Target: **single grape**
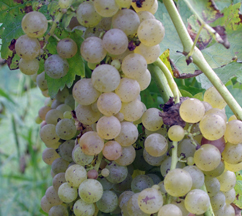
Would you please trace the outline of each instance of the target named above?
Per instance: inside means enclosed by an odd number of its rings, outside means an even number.
[[[159,116],[160,110],[156,108],[150,108],[146,110],[142,116],[142,123],[146,129],[150,130],[151,131],[156,131],[163,125],[163,121],[161,117]]]
[[[140,86],[140,91],[142,91],[146,89],[149,85],[151,81],[151,75],[149,70],[147,69],[146,68],[146,72],[140,77],[136,79]]]
[[[228,171],[226,171],[221,175],[216,178],[219,180],[220,184],[220,189],[222,192],[226,192],[230,190],[235,187],[236,181],[236,176],[234,172]]]
[[[239,120],[232,120],[227,123],[225,132],[224,136],[227,141],[233,144],[235,144],[242,143],[242,122]]]
[[[41,128],[40,132],[40,136],[41,140],[45,143],[47,147],[51,148],[51,146],[57,143],[58,143],[59,139],[59,138],[55,131],[55,125],[51,124],[49,124],[45,125],[45,126]]]
[[[110,182],[116,184],[117,184],[125,180],[128,174],[128,170],[127,167],[123,166],[121,166],[117,164],[114,162],[112,162],[112,163],[106,166],[106,167],[109,171],[109,175],[105,178]]]
[[[45,120],[47,124],[53,124],[55,126],[58,122],[59,120],[63,119],[63,113],[61,111],[54,109],[50,109],[52,110],[48,111],[45,117]]]
[[[152,14],[154,15],[157,11],[158,9],[158,0],[155,0],[152,6],[148,11]]]
[[[181,210],[180,209],[180,208],[173,204],[168,204],[164,205],[159,209],[158,216],[168,215],[173,216],[181,216],[183,215]]]
[[[44,121],[45,119],[45,117],[49,110],[50,112],[51,108],[48,106],[44,106],[42,107],[41,107],[38,113],[38,114],[40,118],[40,119]]]
[[[76,133],[76,127],[74,121],[71,119],[63,119],[59,121],[56,126],[56,133],[60,138],[64,140],[68,140],[74,137]]]
[[[66,203],[70,203],[76,199],[78,195],[77,190],[77,188],[76,187],[72,187],[68,182],[64,182],[59,188],[58,191],[58,195],[61,200]]]
[[[61,215],[64,216],[68,216],[68,212],[66,207],[62,205],[56,205],[58,206],[54,206],[50,209],[49,214],[49,216],[57,216]]]
[[[121,209],[123,205],[129,201],[129,200],[132,196],[133,194],[134,196],[134,192],[130,191],[124,191],[124,192],[120,194],[119,199],[119,206]]]
[[[223,109],[216,108],[212,108],[208,110],[208,112],[207,110],[205,114],[207,115],[208,114],[215,114],[220,116],[225,120],[223,121],[227,122],[227,116],[225,112],[225,109],[221,110]]]
[[[30,60],[26,60],[21,58],[19,62],[19,68],[21,72],[27,75],[32,75],[38,72],[39,68],[39,61],[36,59]]]
[[[59,173],[65,172],[67,169],[69,165],[69,162],[61,158],[58,158],[54,160],[51,167],[53,172],[55,175]]]
[[[61,184],[62,185],[65,181],[66,183],[65,177],[65,173],[63,172],[61,173],[56,174],[53,178],[53,181],[52,181],[54,189],[57,191],[58,191],[58,190]]]
[[[206,176],[215,177],[219,176],[223,173],[225,169],[225,165],[223,161],[220,161],[219,165],[214,169],[210,171],[203,171],[203,172]]]
[[[51,165],[55,159],[59,158],[60,157],[58,153],[57,153],[55,149],[51,148],[48,148],[44,149],[44,150],[42,154],[42,159],[46,164]]]
[[[140,5],[138,1],[131,2],[133,3],[131,4],[135,11],[137,12],[142,11],[146,11],[150,10],[153,5],[155,1],[153,0],[144,0]]]
[[[54,205],[58,205],[62,204],[62,200],[60,200],[60,199],[57,192],[54,188],[55,187],[51,186],[46,190],[45,195],[46,199],[48,200],[50,204],[54,206]]]
[[[237,164],[241,162],[242,162],[242,143],[240,143],[236,145],[232,144],[229,142],[227,142],[225,146],[225,148],[223,152],[222,151],[222,156],[225,162],[226,161],[228,163],[233,164]]]
[[[242,170],[242,162],[241,162],[237,164],[231,164],[225,161],[224,160],[225,169],[233,172],[237,172],[241,170]]]
[[[187,166],[183,168],[185,170],[189,173],[192,178],[192,188],[190,189],[198,189],[202,187],[204,183],[204,175],[202,171],[195,166]]]
[[[77,46],[75,41],[70,38],[67,38],[60,40],[57,45],[57,52],[60,57],[65,59],[70,58],[72,58],[77,52]]]
[[[68,9],[71,5],[73,2],[73,0],[59,0],[58,3],[60,7],[60,8],[64,9]]]
[[[139,15],[140,23],[145,20],[148,19],[155,19],[155,16],[151,13],[148,11],[141,11],[137,13],[138,17]]]
[[[114,141],[109,141],[107,142],[106,142],[102,151],[104,157],[108,159],[109,160],[116,160],[121,157],[122,152],[122,148],[120,144],[118,142]]]
[[[44,195],[41,200],[41,208],[44,212],[48,213],[49,211],[53,206],[53,204],[48,201],[45,195]]]
[[[232,203],[236,198],[236,192],[234,188],[232,188],[232,189],[226,192],[223,192],[223,193],[225,196],[226,200],[226,204],[228,205]]]
[[[206,90],[206,92],[204,94],[204,101],[209,103],[213,108],[216,108],[223,109],[227,104],[224,100],[220,94],[216,89],[214,86],[213,86]]]
[[[132,164],[135,159],[136,155],[136,152],[133,146],[132,145],[127,147],[122,147],[122,151],[121,156],[117,159],[114,161],[119,165],[123,166],[127,166],[131,164]]]
[[[69,119],[73,118],[72,117],[72,114],[71,114],[72,108],[66,104],[63,104],[59,105],[56,109],[56,110],[60,110],[63,114],[63,118],[65,118],[64,115],[65,111],[66,112],[71,115],[71,116]]]
[[[181,157],[179,156],[184,156],[186,158],[193,157],[196,150],[196,146],[194,145],[190,139],[183,139],[178,145],[178,156]]]
[[[183,128],[179,125],[174,125],[170,127],[168,131],[168,136],[170,140],[175,141],[180,141],[184,138],[185,134],[185,132]]]
[[[76,164],[71,166],[66,170],[65,174],[65,178],[69,185],[73,187],[78,188],[81,183],[85,180],[87,179],[87,173],[84,167],[80,165]]]
[[[74,204],[73,209],[74,214],[77,216],[78,215],[93,216],[95,212],[95,205],[93,204],[89,204],[83,201],[82,199],[78,199]]]
[[[225,205],[226,199],[225,194],[224,196],[223,192],[219,191],[218,193],[211,197],[210,198],[211,205],[213,209],[213,211],[216,211],[223,207]]]
[[[217,194],[220,190],[220,183],[217,178],[213,177],[206,176],[205,179],[205,184],[207,191],[208,195],[211,197]]]
[[[88,155],[84,154],[84,153],[81,148],[80,145],[76,145],[72,151],[72,158],[75,163],[80,165],[83,166],[87,165],[91,163],[93,161],[94,157],[93,155]]]
[[[131,183],[131,190],[136,193],[138,193],[144,190],[144,189],[152,187],[153,184],[154,186],[154,182],[153,181],[149,176],[145,175],[139,175],[134,178],[133,179]]]
[[[69,162],[72,162],[73,161],[72,156],[72,152],[75,145],[75,141],[73,140],[69,140],[67,141],[66,141],[60,145],[58,149],[58,154],[59,152],[60,157]]]
[[[43,73],[38,74],[36,78],[36,82],[38,87],[42,90],[44,90],[48,89],[47,82],[47,80],[45,78],[45,72],[41,72]]]
[[[102,196],[101,199],[99,199],[96,203],[97,208],[102,212],[107,213],[109,213],[115,210],[118,206],[118,198],[116,194],[112,191],[107,190],[105,191],[104,191]]]
[[[149,154],[148,153],[144,148],[143,152],[143,156],[145,161],[149,164],[153,166],[160,166],[162,162],[163,161],[164,161],[167,156],[166,155],[165,153],[164,155],[157,157],[155,157]]]
[[[119,9],[119,7],[116,3],[115,0],[95,0],[94,2],[94,6],[97,13],[101,15],[103,17],[111,17],[116,14]]]

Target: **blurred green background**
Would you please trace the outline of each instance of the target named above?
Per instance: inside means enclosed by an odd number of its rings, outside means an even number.
[[[40,201],[45,192],[48,187],[52,183],[50,171],[50,166],[46,165],[42,160],[42,152],[45,147],[39,137],[39,126],[35,122],[35,118],[38,114],[39,108],[44,105],[45,99],[40,90],[36,88],[34,83],[29,76],[24,75],[17,70],[13,71],[9,70],[7,65],[0,59],[0,216],[36,216],[43,215],[40,211]]]

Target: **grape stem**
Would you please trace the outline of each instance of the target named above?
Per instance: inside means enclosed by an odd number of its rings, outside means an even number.
[[[155,81],[161,96],[166,104],[167,100],[168,101],[170,97],[174,97],[174,96],[170,88],[166,78],[164,74],[160,68],[159,67],[152,64],[148,66],[148,68],[154,81]]]
[[[103,156],[102,151],[100,154],[99,152],[98,158],[95,164],[94,168],[97,172],[99,169],[100,165],[103,158]]]
[[[175,169],[178,161],[177,152],[178,147],[178,143],[175,141],[173,141],[172,150],[172,158],[170,170],[171,170]]]
[[[194,51],[192,55],[193,61],[194,64],[198,66],[198,67],[205,75],[210,81],[213,85],[218,91],[226,102],[235,115],[239,120],[242,120],[242,109],[238,103],[219,78],[205,59],[203,55],[200,50],[196,47],[194,47]],[[192,48],[193,44],[193,42],[189,35],[187,30],[175,5],[173,1],[171,0],[163,0],[163,2],[170,16],[179,36],[183,46],[184,53],[189,53]]]
[[[154,63],[154,65],[158,66],[164,74],[166,78],[170,88],[174,96],[176,104],[180,102],[179,91],[178,87],[176,83],[173,78],[171,73],[167,67],[162,61],[159,57]]]

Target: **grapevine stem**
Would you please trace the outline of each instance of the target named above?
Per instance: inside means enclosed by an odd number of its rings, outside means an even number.
[[[212,69],[205,59],[203,55],[200,50],[196,47],[195,48],[192,56],[193,58],[193,63],[197,65],[200,69],[206,76],[221,95],[235,115],[238,119],[242,120],[242,109],[238,103],[231,94],[222,82],[217,75]],[[186,28],[174,3],[172,0],[163,0],[163,2],[171,18],[183,45],[183,48],[185,53],[189,53],[193,45],[192,39],[190,37]]]
[[[173,146],[172,151],[172,158],[170,170],[171,170],[175,169],[178,161],[177,153],[177,149],[178,143],[175,141],[173,141],[173,145],[172,148]]]
[[[99,152],[98,158],[94,167],[95,170],[98,171],[103,157],[102,151],[100,154]]]
[[[166,104],[170,97],[174,97],[174,96],[170,88],[166,78],[164,74],[160,69],[159,67],[152,64],[153,65],[149,65],[148,68],[154,81],[155,81],[161,96]]]
[[[175,100],[176,103],[179,103],[180,101],[179,94],[179,90],[177,85],[172,76],[172,75],[169,70],[166,66],[161,60],[159,57],[158,59],[153,63],[161,69],[164,74],[171,89],[173,93]]]

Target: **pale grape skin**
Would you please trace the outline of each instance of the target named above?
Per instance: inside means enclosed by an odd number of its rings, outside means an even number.
[[[69,165],[69,162],[61,158],[58,158],[54,160],[51,167],[53,172],[55,175],[59,173],[64,172],[66,171]]]
[[[65,9],[67,9],[72,5],[73,1],[74,0],[59,0],[58,2],[58,6],[59,4],[60,8]]]
[[[105,213],[109,213],[115,210],[118,206],[118,198],[116,194],[112,191],[107,190],[105,191],[104,191],[102,196],[101,199],[99,199],[96,203],[97,208],[101,211]]]
[[[170,127],[168,131],[168,136],[170,140],[174,141],[178,142],[176,141],[181,141],[184,137],[185,136],[185,132],[183,128],[179,125],[174,125]]]
[[[41,128],[40,132],[40,136],[41,140],[45,143],[47,147],[50,147],[55,144],[58,143],[59,139],[59,138],[55,131],[55,125],[51,124],[49,124],[45,125],[45,126]]]
[[[68,212],[66,207],[62,205],[56,205],[58,206],[54,206],[50,209],[49,214],[49,216],[56,216],[60,215],[64,216],[68,216]]]
[[[219,176],[224,172],[225,168],[225,161],[223,161],[221,160],[218,166],[214,169],[210,171],[203,171],[203,173],[207,176],[213,177],[217,177]]]
[[[139,216],[147,216],[150,214],[147,214],[141,210],[139,206],[137,200],[138,202],[138,197],[140,193],[136,193],[132,195],[128,201],[128,202],[123,205],[124,209],[126,207],[127,209],[126,210],[128,215]],[[124,215],[126,216],[125,213]]]
[[[142,116],[142,123],[146,129],[150,130],[151,131],[156,131],[163,125],[163,121],[161,117],[159,116],[160,110],[156,108],[150,108],[146,110]]]
[[[153,180],[148,176],[146,175],[137,175],[136,177],[132,179],[131,185],[131,189],[134,193],[138,193],[144,190],[144,189],[152,187],[154,184]]]
[[[103,17],[111,17],[116,14],[119,9],[119,7],[116,3],[115,0],[96,0],[95,2],[94,0],[94,5],[96,12],[102,16]]]
[[[74,121],[71,119],[63,119],[59,121],[56,126],[56,133],[61,139],[65,140],[69,140],[75,136],[76,132],[76,127]]]
[[[138,82],[140,86],[140,91],[142,91],[146,89],[146,87],[147,89],[151,81],[151,75],[149,70],[147,68],[146,71],[143,75],[144,76],[142,76],[135,80],[139,81]]]
[[[44,121],[45,119],[45,117],[49,110],[50,112],[51,108],[48,106],[44,106],[42,107],[41,107],[38,113],[38,115],[40,118],[40,119]]]
[[[192,189],[199,189],[203,186],[204,182],[204,175],[202,171],[195,166],[187,166],[182,169],[186,170],[191,175],[193,183],[192,186],[191,190]]]
[[[219,191],[218,193],[211,197],[210,198],[211,205],[213,209],[213,211],[216,211],[223,207],[225,205],[226,199],[225,194],[224,196],[223,192]]]
[[[47,82],[47,80],[45,78],[45,72],[41,72],[43,73],[38,74],[36,78],[36,82],[38,87],[42,90],[44,90],[48,89]]]
[[[117,164],[114,162],[112,162],[112,163],[106,166],[106,167],[109,171],[109,175],[105,178],[110,182],[116,184],[120,183],[120,182],[124,181],[128,174],[128,170],[127,167],[123,166],[121,166]]]
[[[39,68],[39,61],[36,59],[30,60],[26,60],[21,58],[19,62],[19,67],[20,71],[26,75],[32,75],[38,72]]]
[[[56,126],[56,125],[58,122],[58,120],[63,119],[63,113],[61,111],[54,109],[50,109],[52,110],[48,111],[45,117],[45,120],[47,124],[52,124]]]
[[[67,38],[60,40],[57,45],[57,52],[61,58],[67,59],[68,58],[72,58],[77,52],[77,46],[75,41],[70,38]]]
[[[122,148],[120,144],[118,142],[114,141],[109,141],[107,142],[106,142],[102,151],[104,157],[108,159],[109,160],[115,160],[119,159],[122,153]]]
[[[84,153],[81,149],[80,145],[76,145],[72,151],[72,158],[75,163],[80,165],[83,166],[87,165],[91,163],[93,161],[94,157],[93,155],[88,155],[84,154]]]
[[[95,205],[91,203],[92,204],[89,204],[83,201],[82,199],[78,199],[74,204],[73,209],[74,214],[77,215],[93,216],[95,212]]]
[[[164,205],[159,209],[158,216],[168,215],[177,216],[182,216],[182,210],[181,212],[180,208],[173,204],[167,204],[165,205]]]
[[[222,156],[224,160],[225,161],[230,164],[238,164],[242,162],[242,143],[236,144],[238,145],[232,144],[229,142],[227,142],[225,146],[225,148],[223,152],[222,151]]]
[[[142,2],[142,6],[140,7],[139,8],[136,4],[136,2],[132,2],[132,4],[131,4],[134,9],[136,12],[145,11],[149,11],[152,7],[155,1],[153,0],[144,0],[146,1]]]
[[[53,178],[53,181],[52,181],[54,189],[55,189],[57,192],[59,188],[65,181],[66,183],[65,177],[65,173],[63,172],[61,173],[56,174]]]
[[[205,187],[206,185],[208,195],[211,197],[217,194],[220,190],[220,183],[217,178],[213,177],[210,177],[206,176],[205,179]]]
[[[154,157],[149,154],[148,153],[144,148],[143,152],[143,156],[145,161],[149,164],[153,166],[160,166],[163,161],[164,161],[167,156],[166,154],[163,155],[159,157]]]
[[[87,179],[87,173],[84,167],[80,165],[76,164],[71,166],[66,170],[65,174],[65,178],[69,185],[73,187],[78,188],[81,183],[85,180]]]
[[[121,8],[129,8],[131,4],[132,0],[115,0],[116,4]]]
[[[59,197],[57,192],[54,188],[53,186],[50,186],[46,191],[45,195],[47,200],[54,206],[54,205],[58,205],[62,204],[62,202]]]
[[[124,191],[124,192],[120,194],[119,199],[119,206],[121,209],[123,205],[127,202],[128,202],[128,201],[134,193],[133,191]]]
[[[51,148],[47,148],[43,151],[42,155],[42,159],[46,164],[51,165],[55,159],[59,158],[60,157],[58,153],[57,153],[55,149]]]
[[[58,195],[61,200],[66,203],[70,203],[76,199],[78,195],[77,190],[77,188],[73,187],[69,184],[67,183],[69,182],[64,182],[58,189]]]
[[[224,196],[225,194],[226,200],[226,204],[228,205],[232,203],[236,198],[236,192],[234,188],[232,188],[232,189],[226,192],[223,192]]]
[[[139,15],[140,23],[145,20],[148,19],[155,19],[154,15],[148,11],[141,11],[137,13],[138,17]]]
[[[235,187],[236,181],[236,176],[234,172],[228,171],[226,171],[221,175],[216,178],[219,180],[220,184],[220,189],[222,192],[226,192],[230,190]]]
[[[136,154],[136,152],[133,146],[132,145],[127,147],[122,147],[122,152],[121,156],[117,159],[114,161],[119,165],[123,166],[127,166],[131,164],[133,164],[131,163],[135,160]]]
[[[75,141],[73,140],[67,140],[58,147],[58,152],[60,156],[60,157],[69,162],[72,162],[73,161],[72,156],[72,152],[75,145]]]
[[[239,120],[232,120],[227,123],[225,132],[224,136],[227,141],[233,144],[237,144],[242,143],[242,122]]]

